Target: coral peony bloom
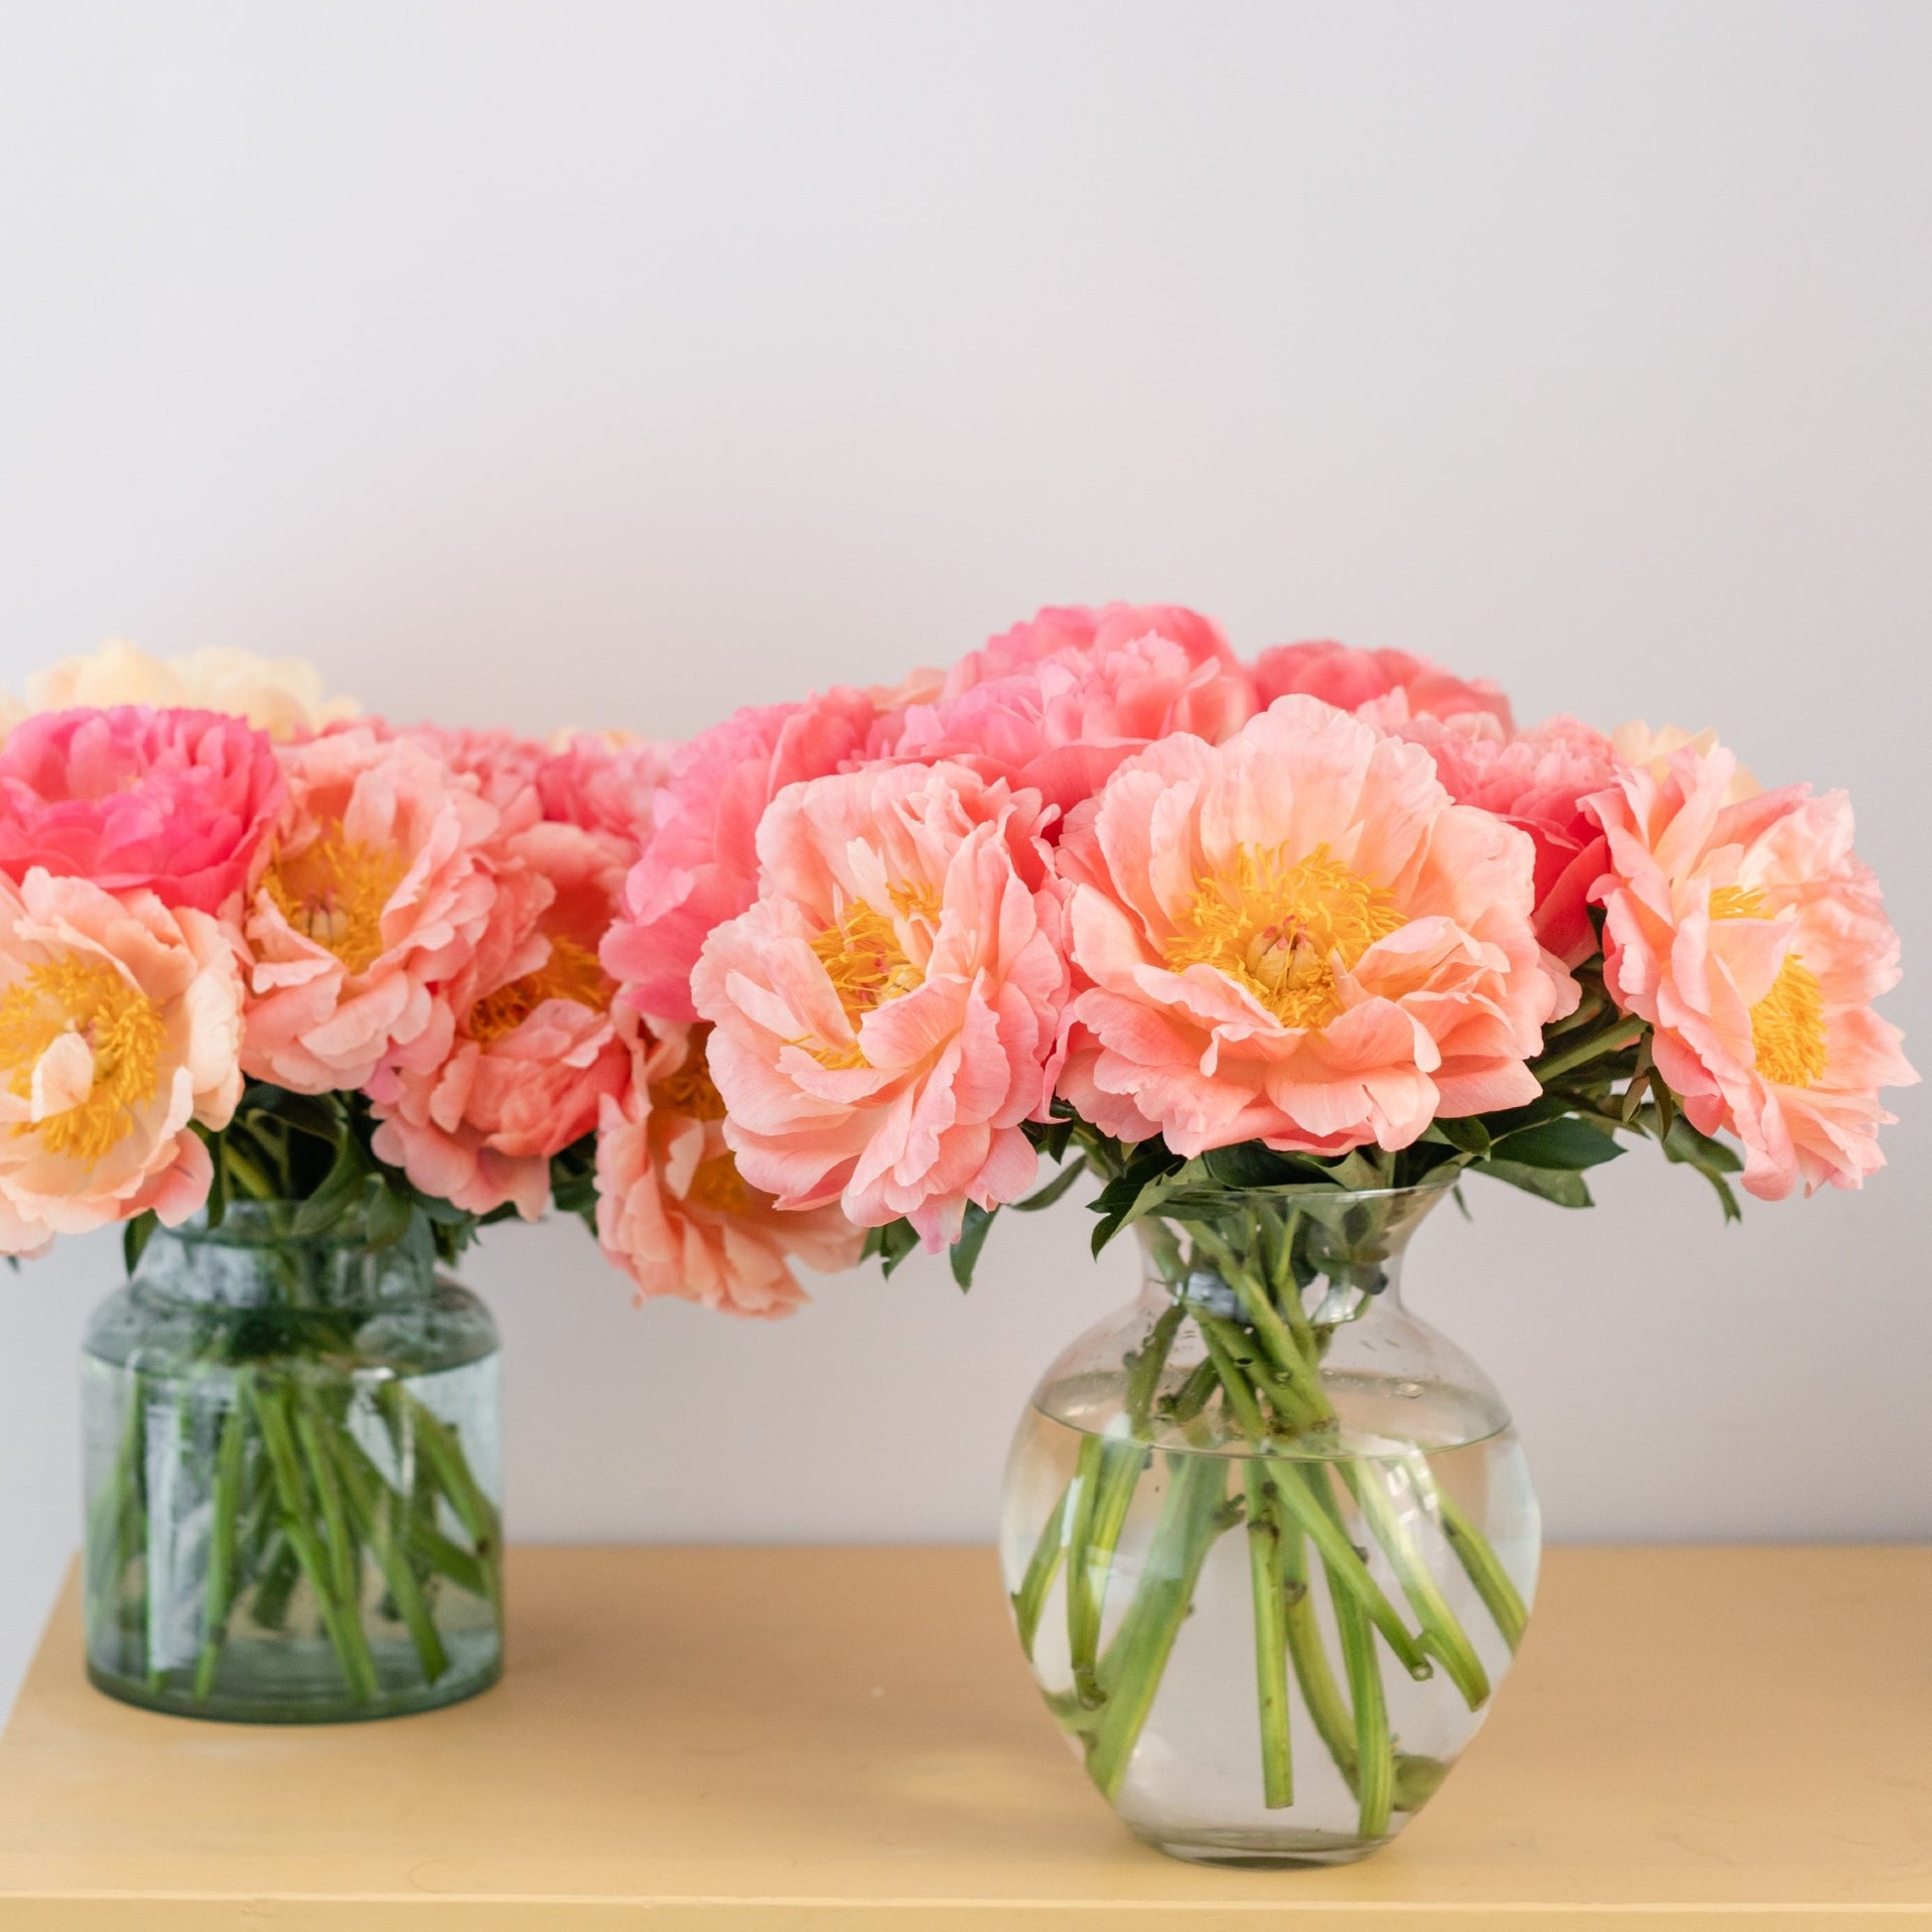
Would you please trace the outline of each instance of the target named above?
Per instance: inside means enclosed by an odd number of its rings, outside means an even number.
[[[950,759],[1038,791],[1065,812],[1092,794],[1124,759],[1157,739],[1184,731],[1218,744],[1240,728],[1254,710],[1253,686],[1211,621],[1174,608],[1110,606],[1100,611],[1046,611],[960,662],[935,701],[912,706],[873,735],[875,755],[929,760]]]
[[[357,726],[283,750],[282,763],[290,791],[246,918],[251,991],[242,1062],[249,1074],[304,1093],[362,1087],[385,1057],[406,1049],[414,1064],[433,1064],[449,1050],[455,1023],[440,990],[467,964],[485,927],[496,890],[484,849],[498,828],[498,813],[477,793],[475,779],[455,772],[422,745]]]
[[[989,1207],[1026,1191],[1037,1163],[1021,1124],[1046,1108],[1068,974],[1059,946],[1060,901],[1038,834],[1045,810],[1038,797],[955,764],[875,767],[790,787],[776,798],[758,830],[762,892],[753,907],[714,930],[692,979],[695,1004],[717,1026],[709,1044],[709,1067],[731,1110],[724,1132],[746,1180],[792,1210],[838,1201],[862,1227],[908,1217],[931,1247],[957,1236],[968,1200]]]
[[[1395,649],[1361,650],[1328,640],[1277,646],[1262,652],[1253,669],[1260,703],[1265,708],[1284,695],[1307,694],[1351,713],[1399,691],[1406,696],[1408,715],[1451,718],[1474,713],[1492,716],[1507,734],[1515,728],[1508,699],[1488,680],[1463,680],[1425,658]]]
[[[1437,1116],[1472,1114],[1529,1102],[1540,1090],[1526,1063],[1541,1047],[1543,1024],[1576,1006],[1577,988],[1540,949],[1532,926],[1534,855],[1529,837],[1486,812],[1450,802],[1427,753],[1310,697],[1283,699],[1218,750],[1183,736],[1155,746],[1119,769],[1092,810],[1073,821],[1060,847],[1061,868],[1075,883],[1068,918],[1074,965],[1089,983],[1070,1009],[1081,1030],[1059,1085],[1063,1097],[1104,1130],[1134,1141],[1159,1132],[1182,1156],[1256,1138],[1280,1150],[1334,1154],[1372,1142],[1390,1150],[1411,1144]]]
[[[1377,720],[1399,737],[1428,749],[1451,800],[1490,811],[1529,833],[1536,852],[1534,923],[1540,942],[1568,966],[1579,966],[1596,950],[1597,938],[1587,911],[1588,894],[1606,865],[1606,840],[1583,801],[1611,782],[1617,765],[1608,740],[1592,728],[1562,715],[1510,738],[1488,713],[1465,713],[1450,719],[1406,716],[1406,700],[1398,692],[1377,706]]]
[[[279,742],[297,741],[356,715],[357,706],[345,698],[325,699],[322,678],[314,666],[296,657],[272,660],[239,648],[206,648],[168,659],[154,657],[122,639],[111,639],[93,654],[68,657],[26,681],[27,707],[32,713],[134,704],[212,711],[242,719]]]
[[[214,913],[243,890],[259,846],[284,797],[283,780],[269,740],[239,720],[206,711],[162,710],[132,704],[107,710],[69,710],[29,718],[0,747],[0,870],[18,883],[37,865],[58,876],[83,877],[112,892],[152,889],[165,903]]]
[[[429,1062],[416,1055],[383,1064],[368,1083],[379,1125],[373,1144],[378,1157],[402,1168],[416,1187],[480,1214],[509,1201],[526,1220],[538,1217],[549,1195],[549,1160],[596,1127],[603,1098],[621,1092],[627,1077],[628,1055],[612,1023],[614,985],[598,963],[597,948],[614,914],[632,849],[621,839],[566,824],[538,823],[493,847],[496,890],[488,920],[472,956],[437,995],[455,1028],[445,1057]]]
[[[1728,751],[1685,748],[1670,754],[1664,775],[1636,767],[1589,802],[1607,832],[1611,870],[1597,893],[1604,905],[1605,983],[1620,1008],[1652,1023],[1655,1063],[1700,1132],[1734,1131],[1747,1151],[1742,1183],[1761,1198],[1781,1198],[1797,1184],[1855,1186],[1883,1164],[1875,1129],[1894,1118],[1879,1107],[1878,1088],[1916,1081],[1892,1029],[1869,1004],[1898,981],[1898,944],[1872,875],[1853,851],[1853,816],[1846,795],[1791,787],[1732,800],[1736,766]]]
[[[192,907],[169,908],[150,891],[113,896],[86,879],[56,877],[37,867],[19,885],[0,879],[0,1253],[39,1253],[57,1233],[80,1232],[152,1210],[173,1226],[203,1205],[212,1176],[211,1162],[193,1126],[225,1127],[240,1096],[241,984],[230,939],[213,918]]]
[[[677,747],[664,741],[631,738],[621,734],[572,733],[553,742],[539,765],[536,780],[545,818],[622,837],[633,846],[641,846],[651,827],[654,796],[667,780]]]
[[[724,1137],[725,1106],[705,1067],[706,1027],[655,1026],[621,1010],[617,1021],[632,1064],[623,1090],[603,1097],[597,1150],[598,1231],[604,1251],[633,1277],[640,1300],[675,1295],[718,1311],[747,1315],[782,1316],[805,1299],[791,1267],[793,1257],[824,1273],[855,1265],[864,1239],[835,1203],[803,1212],[788,1212],[744,1180]]]
[[[758,894],[757,830],[766,806],[787,784],[833,772],[862,753],[877,712],[863,692],[843,688],[803,701],[741,711],[682,746],[654,802],[654,829],[624,888],[623,912],[604,944],[603,964],[621,986],[620,1002],[662,1021],[696,1022],[690,987],[691,971],[712,928],[749,907]]]
[[[1708,728],[1694,735],[1681,727],[1667,725],[1652,729],[1644,720],[1632,720],[1616,727],[1609,738],[1616,759],[1627,766],[1648,768],[1660,781],[1667,777],[1670,757],[1687,746],[1700,755],[1710,754],[1720,744],[1715,730]],[[1749,768],[1735,762],[1724,802],[1736,803],[1759,794],[1764,788]]]

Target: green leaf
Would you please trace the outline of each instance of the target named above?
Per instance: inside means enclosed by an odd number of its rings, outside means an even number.
[[[152,1210],[147,1210],[131,1219],[124,1225],[123,1242],[124,1261],[127,1274],[133,1277],[143,1253],[158,1224],[158,1215]]]
[[[970,1201],[965,1208],[961,1233],[951,1246],[950,1260],[953,1277],[962,1291],[970,1290],[976,1266],[987,1236],[999,1210],[997,1206],[990,1210]]]
[[[1097,1255],[1118,1232],[1160,1204],[1189,1172],[1191,1166],[1171,1153],[1158,1137],[1135,1148],[1124,1171],[1109,1182],[1088,1206],[1103,1217],[1092,1236],[1092,1252]],[[1201,1175],[1205,1171],[1193,1164],[1192,1173]]]
[[[1030,1122],[1025,1124],[1024,1129],[1035,1148],[1050,1162],[1056,1165],[1062,1162],[1077,1122],[1072,1115],[1057,1115],[1048,1123]]]
[[[1511,1185],[1566,1207],[1581,1208],[1592,1206],[1593,1202],[1581,1173],[1571,1171],[1529,1167],[1505,1159],[1494,1158],[1470,1169],[1471,1173],[1488,1174]]]
[[[1616,1159],[1626,1150],[1607,1132],[1572,1115],[1528,1126],[1495,1142],[1497,1157],[1519,1166],[1556,1170],[1584,1170]]]
[[[371,1249],[382,1249],[399,1243],[408,1232],[415,1216],[415,1208],[409,1194],[387,1183],[375,1188],[365,1216],[366,1239]]]
[[[210,1230],[218,1228],[225,1217],[227,1205],[227,1169],[225,1136],[215,1133],[204,1136],[210,1156],[211,1177],[205,1209],[207,1224]]]
[[[1083,1153],[1062,1169],[1052,1179],[1029,1196],[1011,1204],[1016,1212],[1035,1212],[1049,1206],[1062,1197],[1087,1169],[1087,1158]]]
[[[1694,1128],[1682,1114],[1677,1113],[1664,1135],[1663,1147],[1666,1158],[1674,1163],[1687,1164],[1721,1174],[1739,1173],[1743,1165],[1740,1157],[1725,1143],[1704,1135]]]
[[[1437,1118],[1429,1131],[1430,1136],[1473,1158],[1480,1159],[1488,1155],[1492,1145],[1491,1134],[1479,1117]]]
[[[918,1234],[908,1221],[902,1218],[868,1230],[861,1252],[861,1260],[878,1257],[882,1264],[882,1273],[889,1278],[902,1261],[920,1244]]]

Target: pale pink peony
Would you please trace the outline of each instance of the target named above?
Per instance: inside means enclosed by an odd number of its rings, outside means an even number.
[[[379,1121],[374,1152],[406,1173],[417,1187],[479,1214],[510,1202],[526,1220],[538,1217],[549,1195],[549,1159],[595,1128],[603,1098],[621,1092],[629,1059],[611,1020],[614,985],[598,963],[597,948],[610,923],[633,850],[623,839],[548,821],[528,827],[489,848],[497,885],[488,919],[474,952],[436,996],[454,1023],[447,1051],[439,1060],[402,1054],[378,1067],[367,1085]]]
[[[544,815],[537,781],[547,757],[544,745],[498,729],[449,728],[424,724],[393,731],[378,719],[366,726],[378,736],[404,738],[428,751],[452,772],[474,781],[473,789],[496,812],[498,839],[536,823]]]
[[[1110,606],[1100,611],[1045,611],[956,665],[939,697],[883,723],[871,742],[875,756],[927,760],[950,759],[1038,791],[1064,813],[1092,794],[1123,760],[1156,740],[1184,731],[1218,744],[1240,728],[1254,710],[1253,685],[1210,620],[1174,608]]]
[[[1671,756],[1687,746],[1702,756],[1719,748],[1717,732],[1709,727],[1695,734],[1673,724],[1653,728],[1640,718],[1618,725],[1609,736],[1616,759],[1623,764],[1648,768],[1661,782],[1667,775]],[[1762,792],[1763,786],[1751,771],[1740,763],[1735,763],[1724,802],[1736,803]]]
[[[639,847],[651,828],[654,796],[667,780],[678,748],[664,741],[629,738],[621,734],[573,733],[552,743],[537,769],[536,780],[545,818],[617,835]]]
[[[27,710],[37,713],[84,707],[110,707],[134,704],[217,712],[242,719],[279,742],[294,742],[355,715],[356,707],[348,698],[326,698],[320,672],[304,660],[293,658],[271,660],[237,647],[208,647],[164,660],[142,651],[123,639],[111,639],[90,655],[69,656],[26,680]]]
[[[1899,1035],[1870,1006],[1898,980],[1898,944],[1873,876],[1854,853],[1851,804],[1841,791],[1815,797],[1801,786],[1731,800],[1736,764],[1728,751],[1686,748],[1671,754],[1662,777],[1646,767],[1627,770],[1590,804],[1606,829],[1612,869],[1598,893],[1604,905],[1605,984],[1620,1008],[1652,1023],[1654,1059],[1695,1127],[1707,1134],[1732,1130],[1746,1148],[1743,1185],[1761,1198],[1782,1198],[1796,1185],[1853,1187],[1883,1164],[1875,1130],[1894,1118],[1879,1105],[1877,1089],[1918,1079],[1898,1048]]]
[[[658,1025],[621,1011],[617,1020],[632,1063],[622,1091],[603,1097],[597,1150],[598,1231],[605,1252],[631,1275],[641,1300],[674,1295],[729,1313],[782,1316],[805,1299],[791,1267],[793,1257],[824,1273],[855,1265],[864,1239],[836,1204],[792,1213],[745,1182],[724,1136],[725,1107],[705,1067],[706,1026]]]
[[[214,918],[190,906],[169,907],[151,891],[114,896],[84,878],[59,878],[35,867],[19,885],[0,878],[0,1253],[39,1253],[56,1234],[81,1232],[153,1209],[168,1225],[177,1225],[204,1204],[212,1176],[211,1162],[194,1127],[225,1127],[240,1095],[241,984],[230,939]]]
[[[1044,1113],[1068,975],[1059,945],[1060,901],[1038,834],[1046,810],[1036,796],[955,764],[877,767],[793,786],[777,796],[758,830],[762,893],[752,908],[714,930],[693,977],[693,1000],[716,1028],[709,1044],[709,1068],[731,1109],[725,1132],[746,1180],[793,1210],[839,1202],[862,1227],[908,1217],[930,1247],[956,1237],[968,1201],[988,1206],[1013,1199],[1031,1185],[1037,1162],[1021,1124]]]
[[[15,728],[0,751],[0,871],[18,883],[37,865],[56,875],[84,878],[111,892],[151,889],[165,903],[214,913],[243,891],[258,848],[285,796],[282,778],[270,740],[237,719],[206,711],[162,710],[132,704],[105,710],[78,709],[34,716]]]
[[[1474,713],[1493,717],[1507,734],[1515,730],[1510,705],[1501,690],[1488,680],[1464,680],[1427,659],[1396,649],[1363,650],[1326,640],[1276,646],[1263,652],[1252,668],[1261,707],[1265,708],[1284,695],[1310,695],[1353,713],[1400,690],[1406,696],[1408,715],[1452,718]]]
[[[486,849],[499,827],[498,813],[478,794],[476,779],[455,772],[421,743],[354,726],[282,751],[289,793],[245,919],[251,993],[242,1062],[251,1075],[303,1093],[362,1087],[383,1059],[401,1053],[417,1066],[437,1064],[450,1049],[455,1020],[441,991],[467,964],[483,932],[496,893]]]
[[[1407,715],[1406,701],[1399,691],[1373,708],[1373,719],[1398,736],[1429,750],[1451,800],[1492,812],[1529,833],[1536,851],[1534,923],[1540,941],[1570,968],[1580,965],[1597,949],[1596,933],[1587,912],[1588,894],[1607,863],[1603,832],[1583,801],[1611,782],[1617,765],[1609,741],[1591,727],[1562,715],[1511,737],[1489,713],[1464,713],[1449,719]]]
[[[1540,1090],[1526,1063],[1541,1049],[1543,1024],[1575,1008],[1579,991],[1539,947],[1532,924],[1534,854],[1529,837],[1486,812],[1450,802],[1427,754],[1311,698],[1283,699],[1218,750],[1186,736],[1160,743],[1119,769],[1092,810],[1076,817],[1060,846],[1061,870],[1075,882],[1068,920],[1074,968],[1087,982],[1070,1009],[1079,1029],[1059,1090],[1085,1118],[1128,1141],[1159,1133],[1182,1156],[1256,1138],[1282,1150],[1332,1154],[1368,1144],[1409,1146],[1438,1115],[1467,1115],[1529,1102]]]
[[[712,928],[750,906],[758,893],[757,829],[767,804],[789,783],[834,772],[863,752],[877,712],[864,692],[841,688],[805,701],[743,710],[682,746],[653,804],[653,827],[642,856],[626,882],[622,914],[605,942],[602,962],[621,987],[620,1002],[661,1021],[696,1022],[690,986],[692,969]]]

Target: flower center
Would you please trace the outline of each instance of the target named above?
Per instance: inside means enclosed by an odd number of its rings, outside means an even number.
[[[1756,1071],[1771,1083],[1807,1088],[1825,1073],[1828,1055],[1822,992],[1817,976],[1794,954],[1787,954],[1769,992],[1749,1010]],[[1771,911],[1760,890],[1732,887],[1717,888],[1710,896],[1710,914],[1713,919],[1769,917]]]
[[[616,987],[591,949],[565,937],[552,938],[550,956],[541,968],[484,996],[473,1005],[464,1026],[470,1037],[486,1046],[513,1032],[547,1000],[566,999],[597,1013],[608,1012]]]
[[[649,1095],[653,1107],[702,1122],[726,1119],[728,1110],[708,1070],[705,1046],[712,1030],[708,1024],[693,1029],[684,1063],[651,1085]]]
[[[704,1207],[723,1213],[743,1213],[759,1205],[761,1199],[743,1179],[730,1153],[725,1151],[702,1162],[694,1172],[687,1198]]]
[[[1319,1031],[1342,1011],[1335,972],[1350,970],[1369,947],[1407,922],[1390,893],[1335,861],[1325,844],[1291,862],[1283,848],[1240,847],[1232,870],[1203,876],[1165,950],[1166,963],[1176,972],[1198,963],[1210,966],[1246,989],[1288,1027]]]
[[[158,1083],[158,1058],[167,1034],[162,1009],[100,957],[69,956],[35,966],[0,995],[0,1065],[10,1073],[9,1091],[32,1104],[42,1117],[17,1124],[16,1134],[38,1133],[46,1151],[91,1166],[135,1127],[135,1110],[153,1097]],[[70,1035],[80,1042],[57,1074],[50,1062],[36,1093],[36,1072],[56,1042]]]
[[[867,1013],[923,985],[923,968],[906,954],[897,920],[916,917],[935,922],[939,913],[938,894],[930,885],[898,885],[888,888],[894,914],[883,913],[863,898],[851,901],[832,924],[810,941],[855,1032]],[[827,1067],[857,1067],[867,1064],[861,1049],[856,1045],[816,1053]]]
[[[334,953],[352,976],[365,971],[385,949],[380,918],[409,866],[400,852],[372,847],[345,838],[339,823],[295,856],[277,856],[262,883],[292,928]]]

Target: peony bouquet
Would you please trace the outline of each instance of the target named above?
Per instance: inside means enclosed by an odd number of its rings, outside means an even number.
[[[1879,1164],[1880,1089],[1915,1078],[1872,1001],[1896,981],[1898,949],[1842,794],[1763,788],[1714,740],[1631,725],[1610,738],[1567,716],[1521,730],[1501,692],[1400,652],[1298,643],[1241,662],[1209,620],[1173,607],[1046,610],[939,674],[741,713],[673,755],[603,957],[630,1035],[679,1071],[604,1101],[599,1223],[643,1288],[770,1313],[796,1297],[785,1256],[836,1261],[847,1226],[889,1270],[916,1246],[946,1248],[963,1287],[1001,1210],[1039,1208],[1089,1178],[1096,1247],[1135,1227],[1154,1289],[1132,1319],[1071,1350],[1035,1401],[1061,1443],[1041,1450],[1023,1428],[1005,1557],[1021,1640],[1093,1779],[1145,1836],[1194,1857],[1358,1857],[1433,1792],[1522,1634],[1535,1563],[1534,1506],[1505,1453],[1506,1420],[1441,1337],[1376,1329],[1373,1315],[1419,1213],[1478,1173],[1572,1208],[1590,1204],[1586,1173],[1642,1140],[1709,1180],[1722,1204],[1862,1182]],[[1227,1537],[1248,1607],[1246,1635],[1176,1647]],[[1234,1657],[1250,1659],[1238,1749],[1183,1707],[1211,1705]]]

